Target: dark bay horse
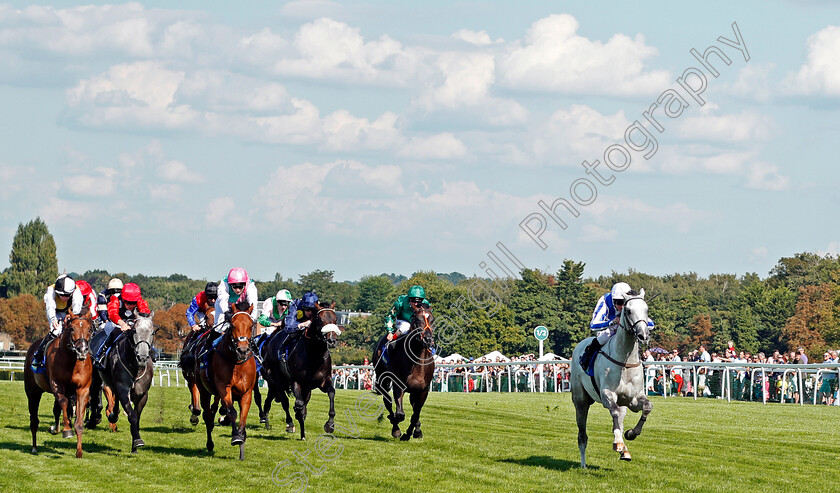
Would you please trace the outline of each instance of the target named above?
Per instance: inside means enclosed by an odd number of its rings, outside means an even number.
[[[644,290],[640,293],[630,292],[631,297],[626,300],[619,320],[619,328],[599,352],[594,362],[594,373],[592,377],[586,374],[578,362],[581,355],[593,338],[584,339],[574,349],[572,359],[571,380],[572,400],[575,407],[577,424],[579,429],[578,440],[582,468],[586,467],[585,453],[588,441],[586,426],[589,409],[593,403],[599,402],[609,411],[613,419],[614,450],[619,453],[621,460],[631,460],[631,456],[622,437],[624,419],[628,409],[634,412],[643,412],[636,426],[623,433],[624,438],[631,441],[641,434],[643,426],[653,406],[645,395],[644,372],[639,353],[639,343],[647,343],[649,339],[648,307],[643,298]]]
[[[336,347],[340,330],[336,324],[337,318],[333,304],[320,303],[318,312],[300,338],[292,345],[287,362],[288,375],[286,375],[276,357],[277,350],[270,346],[267,354],[272,353],[268,360],[264,361],[265,374],[269,385],[269,393],[265,401],[265,416],[269,414],[272,398],[276,397],[282,405],[286,415],[287,432],[293,433],[295,429],[289,410],[288,392],[295,397],[294,412],[300,427],[300,439],[305,440],[305,421],[307,414],[307,406],[313,389],[318,389],[327,394],[330,402],[328,419],[324,426],[325,433],[333,433],[335,412],[334,405],[335,391],[332,380],[332,362],[329,350]]]
[[[41,341],[35,341],[30,347],[26,355],[24,369],[25,391],[27,396],[30,415],[30,428],[32,436],[32,453],[37,453],[36,436],[39,423],[38,412],[42,394],[48,392],[54,394],[56,400],[54,405],[55,425],[49,429],[52,434],[58,433],[59,413],[63,418],[63,438],[70,438],[75,434],[77,439],[76,458],[82,458],[82,445],[83,421],[88,402],[93,371],[89,342],[93,325],[90,311],[85,306],[77,316],[70,311],[63,321],[63,327],[60,337],[50,342],[44,351],[46,358],[44,373],[36,374],[31,367],[33,354]],[[74,396],[76,405],[74,430],[70,428],[69,414],[72,414],[72,408],[68,409],[69,404]]]
[[[244,445],[246,438],[246,421],[252,398],[252,391],[256,381],[256,364],[254,360],[250,341],[252,333],[253,321],[250,316],[253,309],[253,305],[242,302],[233,306],[233,314],[230,320],[230,326],[220,338],[218,345],[208,356],[207,368],[202,370],[200,361],[196,361],[195,371],[199,378],[200,403],[207,433],[206,445],[208,452],[212,453],[214,449],[212,434],[215,413],[220,399],[232,428],[231,445],[240,445],[240,460],[244,460]],[[240,420],[237,424],[237,413],[232,403],[239,402]],[[211,399],[215,396],[216,400],[211,407]]]
[[[108,422],[115,425],[119,417],[119,407],[121,404],[128,417],[132,439],[131,453],[137,453],[137,448],[146,446],[139,433],[139,421],[148,398],[148,393],[154,375],[153,362],[150,355],[155,331],[152,321],[154,312],[147,316],[139,315],[133,322],[133,327],[125,332],[114,344],[105,360],[105,366],[99,373],[104,384],[114,392],[105,392],[108,400]],[[112,330],[121,330],[118,326]]]
[[[428,305],[423,305],[412,317],[410,330],[395,341],[388,350],[389,360],[387,364],[379,355],[381,351],[376,351],[374,355],[376,377],[374,385],[374,391],[381,394],[389,413],[388,418],[392,425],[392,436],[404,441],[412,438],[422,438],[419,416],[429,393],[435,367],[434,356],[431,350],[434,344],[433,329],[434,318]],[[400,433],[399,423],[404,421],[403,394],[408,391],[413,411],[410,422],[405,434]],[[392,402],[387,393],[392,386],[397,412],[392,411]],[[377,349],[381,350],[387,340],[384,336],[377,345]]]
[[[180,362],[182,372],[191,396],[191,401],[188,407],[191,412],[190,421],[193,426],[197,425],[201,414],[200,395],[198,388],[198,379],[195,365],[197,349],[203,345],[197,341],[203,332],[201,330],[197,331],[189,330],[189,331],[183,342],[183,347]],[[205,317],[203,323],[203,328],[209,330],[214,327],[215,305],[209,305],[204,313]]]

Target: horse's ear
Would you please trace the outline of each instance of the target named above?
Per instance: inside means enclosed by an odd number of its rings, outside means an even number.
[[[336,304],[336,303],[334,300],[329,307],[331,308],[329,309],[334,309]]]
[[[252,313],[253,312],[254,304],[252,304],[254,303],[250,304],[248,309],[248,313]]]
[[[645,296],[645,292],[644,288],[641,288],[639,294],[639,295],[643,300]]]

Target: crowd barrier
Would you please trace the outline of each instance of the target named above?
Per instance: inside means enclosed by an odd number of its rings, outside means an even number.
[[[648,394],[669,398],[679,395],[696,399],[705,397],[725,400],[729,402],[733,400],[804,404],[817,404],[821,399],[825,383],[836,404],[840,406],[840,364],[780,365],[776,364],[683,362],[658,361],[644,363],[645,383]],[[570,392],[570,361],[513,361],[508,362],[457,364],[437,364],[431,388],[433,392]],[[375,377],[372,366],[344,365],[332,368],[335,389],[370,389]],[[152,386],[187,386],[176,361],[157,361],[154,366],[155,375]],[[10,380],[22,380],[24,357],[2,357],[0,361],[0,372]],[[265,382],[259,378],[259,385],[265,388]]]

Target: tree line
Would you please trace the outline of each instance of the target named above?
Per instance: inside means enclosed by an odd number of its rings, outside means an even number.
[[[458,353],[473,358],[497,349],[508,355],[535,353],[539,347],[532,330],[540,324],[550,328],[547,350],[568,357],[578,341],[592,334],[588,326],[597,299],[616,282],[626,281],[635,289],[645,288],[652,318],[656,324],[651,344],[669,349],[691,350],[702,344],[721,351],[731,339],[737,348],[753,353],[804,347],[810,356],[840,345],[840,256],[806,252],[780,259],[765,279],[754,273],[742,275],[714,274],[704,278],[694,273],[655,276],[634,271],[584,278],[585,263],[566,259],[558,271],[551,273],[525,268],[516,279],[489,280],[452,273],[418,272],[409,277],[396,274],[369,275],[355,281],[336,281],[332,270],[316,270],[292,280],[277,273],[272,281],[255,280],[261,298],[271,297],[280,289],[289,289],[296,298],[313,289],[323,301],[336,301],[336,309],[369,312],[370,316],[353,318],[341,337],[340,347],[334,353],[334,361],[357,363],[370,356],[373,345],[385,333],[384,318],[394,299],[416,283],[424,287],[438,322],[456,321],[461,329],[453,339],[438,340],[440,354]],[[18,228],[10,257],[10,267],[0,274],[0,331],[9,333],[18,346],[24,348],[47,332],[42,294],[57,275],[55,245],[43,221],[37,219]],[[207,280],[196,280],[180,274],[153,276],[92,270],[70,275],[87,281],[99,292],[113,276],[139,285],[155,314],[155,324],[165,330],[159,332],[155,343],[166,352],[176,352],[188,327],[184,314],[193,296],[203,289]],[[466,303],[479,295],[484,301]],[[486,289],[475,290],[478,282]]]

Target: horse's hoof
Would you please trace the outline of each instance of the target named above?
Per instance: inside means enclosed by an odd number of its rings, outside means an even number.
[[[108,419],[109,423],[113,424],[117,423],[119,416],[119,414],[117,413],[112,413],[108,415]]]
[[[227,426],[231,425],[231,422],[227,416],[224,417],[219,419],[219,425],[222,426]]]
[[[191,415],[189,419],[191,424],[191,425],[195,426],[198,424],[199,420],[199,416],[197,415]]]
[[[306,437],[305,436],[301,436],[299,440],[302,441],[306,441]]]
[[[38,452],[36,447],[34,447],[31,449],[31,453],[33,454],[37,454]]]
[[[620,460],[629,461],[631,461],[631,456],[629,452],[629,451],[626,451],[626,450],[621,453]]]
[[[333,433],[335,429],[334,425],[328,422],[324,425],[324,429],[326,433],[331,434]]]
[[[614,451],[621,453],[625,451],[626,451],[626,447],[624,443],[622,442],[618,442],[620,443],[614,443],[613,446]]]
[[[264,414],[260,414],[260,421],[259,419],[260,424],[264,424],[267,423],[267,416]]]
[[[58,434],[58,431],[56,427],[54,426],[50,426],[48,430],[48,431],[51,435],[55,435]]]
[[[237,435],[232,437],[231,441],[231,445],[238,445],[245,442],[245,440],[244,436]]]
[[[413,434],[413,438],[417,439],[418,438],[423,438],[423,432],[420,430],[416,430]]]
[[[392,437],[395,438],[400,438],[402,434],[401,430],[397,429],[393,429],[395,430],[392,430]]]
[[[142,439],[138,438],[139,439],[134,440],[132,445],[134,449],[135,448],[144,447],[145,445],[144,441]]]
[[[630,430],[626,430],[624,434],[625,439],[630,441],[634,440],[637,436],[634,431],[631,428]]]
[[[83,452],[81,451],[77,451],[75,455],[76,458],[78,459],[82,458],[83,454]]]
[[[289,425],[291,426],[287,426],[286,431],[286,432],[290,433],[294,433],[295,431],[295,426],[293,425]]]
[[[402,435],[400,438],[401,441],[408,441],[411,437],[411,435],[407,434]]]
[[[62,438],[71,438],[75,436],[74,430],[66,430],[62,432]]]

